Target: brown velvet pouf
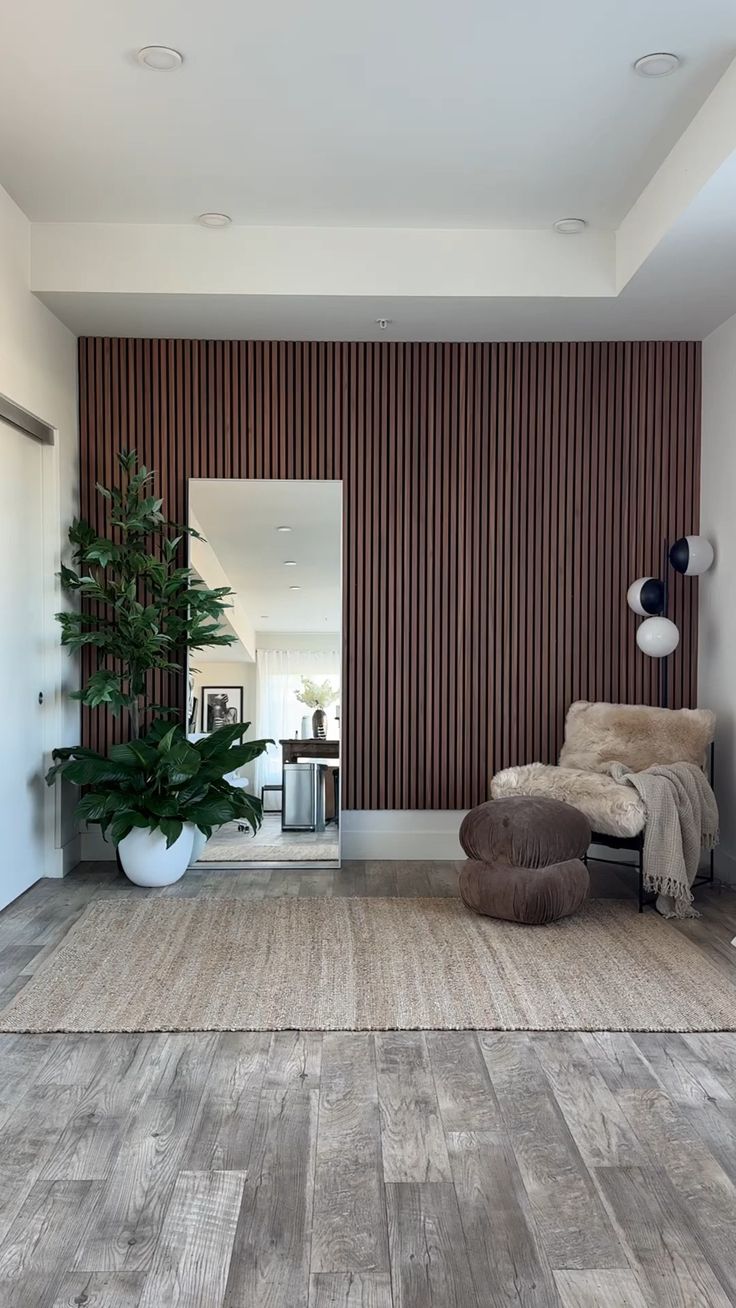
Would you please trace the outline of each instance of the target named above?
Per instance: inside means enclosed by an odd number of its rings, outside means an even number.
[[[543,924],[574,913],[581,906],[589,891],[589,874],[582,860],[590,842],[591,832],[587,819],[576,809],[557,800],[519,797],[488,801],[467,814],[460,828],[460,841],[469,859],[460,874],[460,893],[465,903],[478,913],[527,924]]]

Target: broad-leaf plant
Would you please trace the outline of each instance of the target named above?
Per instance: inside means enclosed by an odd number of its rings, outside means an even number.
[[[156,711],[169,717],[174,710],[152,703],[151,675],[158,671],[182,673],[187,650],[229,645],[237,638],[219,626],[233,593],[228,587],[208,588],[177,556],[185,535],[201,537],[193,528],[175,525],[164,517],[162,500],[153,493],[154,473],[138,463],[135,450],[117,454],[121,486],[96,488],[106,502],[109,535],[99,535],[87,521],[76,519],[69,530],[73,567],[62,566],[61,587],[79,602],[73,611],[58,613],[62,644],[74,653],[87,648],[96,651],[95,665],[74,697],[90,708],[129,714],[130,741],[114,745],[106,756],[81,746],[55,750],[46,781],[52,785],[58,775],[85,789],[76,809],[78,819],[100,826],[116,845],[136,827],[162,831],[170,847],[189,821],[209,836],[215,826],[237,819],[257,830],[262,820],[261,802],[225,781],[225,776],[264,753],[270,741],[242,742],[250,723],[231,724],[195,742],[189,741],[182,726],[155,718]]]
[[[261,802],[225,781],[225,775],[260,756],[271,741],[241,742],[250,725],[246,722],[226,726],[196,741],[189,741],[182,727],[158,720],[144,737],[113,746],[106,757],[80,746],[54,751],[55,765],[47,775],[50,783],[60,771],[69,781],[87,788],[77,807],[78,819],[100,826],[104,836],[108,830],[115,846],[135,827],[162,831],[169,846],[180,836],[184,822],[194,823],[208,838],[216,826],[235,820],[245,822],[256,832],[261,822]]]

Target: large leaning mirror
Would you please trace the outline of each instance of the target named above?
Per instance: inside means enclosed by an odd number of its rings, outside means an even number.
[[[318,868],[340,866],[341,560],[342,483],[334,481],[190,479],[189,486],[189,523],[203,539],[191,538],[190,565],[208,587],[229,586],[234,593],[225,627],[234,638],[230,646],[191,653],[188,674],[188,732],[195,739],[229,722],[251,722],[246,739],[270,738],[275,742],[266,753],[228,778],[231,784],[248,788],[263,804],[263,823],[255,835],[247,825],[232,822],[215,830],[198,860],[214,869],[237,866]]]

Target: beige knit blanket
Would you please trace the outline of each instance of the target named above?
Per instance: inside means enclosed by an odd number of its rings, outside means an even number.
[[[610,774],[616,781],[633,786],[643,798],[648,817],[644,831],[644,884],[646,889],[657,894],[657,909],[663,916],[682,918],[700,916],[692,906],[693,896],[691,887],[697,873],[702,848],[711,849],[718,841],[718,810],[714,794],[703,771],[693,764],[654,765],[641,772],[634,772],[624,764],[612,763],[609,767]]]

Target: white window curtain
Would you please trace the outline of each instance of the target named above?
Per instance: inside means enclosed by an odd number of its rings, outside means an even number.
[[[312,711],[297,700],[296,693],[301,687],[301,677],[320,680],[329,679],[335,689],[340,690],[340,651],[260,650],[256,651],[256,704],[255,733],[257,738],[271,738],[277,743],[256,761],[256,794],[259,798],[262,785],[282,783],[282,754],[279,740],[300,735],[302,716],[311,716]],[[327,710],[327,736],[334,739],[339,734],[334,705]]]

